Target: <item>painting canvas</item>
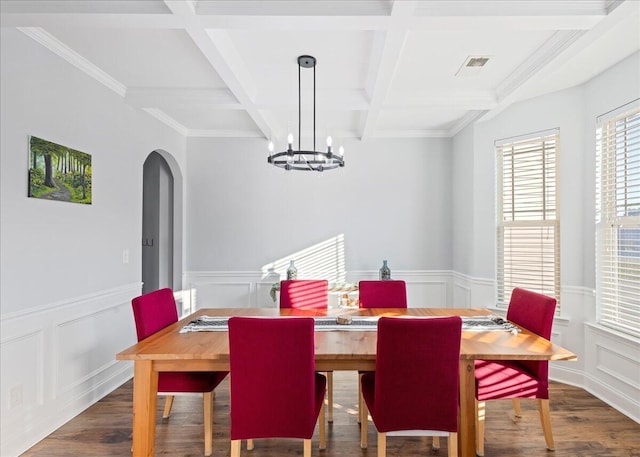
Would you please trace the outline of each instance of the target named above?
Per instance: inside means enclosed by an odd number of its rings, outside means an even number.
[[[29,151],[29,197],[86,204],[92,204],[92,162],[91,155],[31,135],[29,142],[30,146]]]

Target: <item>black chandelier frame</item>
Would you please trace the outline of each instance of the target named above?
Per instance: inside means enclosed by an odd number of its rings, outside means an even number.
[[[334,153],[331,145],[328,140],[327,151],[316,151],[316,58],[309,55],[302,55],[297,58],[298,66],[298,146],[297,150],[293,148],[292,142],[288,142],[287,150],[275,153],[270,153],[268,159],[268,163],[286,170],[309,171],[313,171],[322,172],[326,170],[336,169],[344,166],[345,164],[343,155]],[[308,68],[313,68],[313,150],[301,150],[301,67]]]

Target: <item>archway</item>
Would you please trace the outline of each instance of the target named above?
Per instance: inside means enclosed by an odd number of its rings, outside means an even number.
[[[171,156],[161,151],[153,151],[145,160],[143,168],[143,200],[142,223],[142,270],[143,294],[165,287],[176,289],[181,289],[181,274],[182,232],[181,227],[182,203],[182,181],[177,165]]]

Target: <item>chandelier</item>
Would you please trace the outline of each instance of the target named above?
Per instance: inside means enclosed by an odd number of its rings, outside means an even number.
[[[344,167],[344,150],[341,145],[336,155],[332,149],[332,139],[329,135],[326,140],[327,146],[327,151],[316,151],[316,82],[315,73],[316,61],[315,57],[307,55],[302,55],[297,58],[298,66],[298,145],[297,149],[293,149],[294,138],[292,133],[289,133],[287,139],[287,148],[285,151],[274,153],[274,143],[270,141],[268,147],[269,152],[268,163],[287,170],[314,171],[322,172],[340,167]],[[313,68],[313,150],[301,150],[301,68]]]

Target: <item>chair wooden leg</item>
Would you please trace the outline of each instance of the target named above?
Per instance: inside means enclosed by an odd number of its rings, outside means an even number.
[[[165,419],[169,418],[171,410],[173,404],[174,396],[172,395],[168,395],[170,396],[166,396],[164,409],[163,414],[163,419]]]
[[[456,432],[450,432],[449,435],[447,445],[448,443],[448,457],[458,457],[458,437]]]
[[[231,452],[230,457],[240,457],[241,449],[241,440],[231,440]]]
[[[252,450],[254,449],[254,440],[252,439],[248,439],[247,442],[247,450],[251,451]]]
[[[432,439],[432,448],[435,452],[436,451],[440,449],[440,437],[438,436],[434,436]]]
[[[366,450],[367,446],[367,442],[368,420],[368,411],[367,406],[364,400],[361,403],[360,413],[361,425],[361,448]]]
[[[378,432],[378,437],[377,441],[378,447],[377,456],[380,457],[386,457],[386,433],[382,433]]]
[[[549,399],[538,399],[538,403],[541,422],[545,438],[547,449],[551,450],[555,450],[555,446],[552,431],[550,417]]]
[[[522,415],[520,404],[520,399],[516,398],[515,398],[513,399],[512,399],[515,416],[519,418],[523,416]]]
[[[319,449],[321,450],[326,449],[326,433],[325,428],[326,430],[325,419],[325,407],[323,402],[320,409],[319,418]]]
[[[358,423],[361,423],[361,415],[363,400],[362,393],[362,389],[361,382],[362,374],[358,373],[358,414],[357,419]]]
[[[484,456],[484,446],[485,424],[485,413],[486,403],[483,401],[477,401],[477,399],[475,403],[476,435],[476,454],[481,457]]]
[[[327,388],[328,408],[328,422],[333,423],[333,373],[334,372],[330,371],[326,373],[327,377]]]
[[[204,392],[203,395],[203,410],[204,432],[204,456],[212,456],[213,425],[213,392]]]
[[[304,449],[303,453],[304,457],[311,457],[311,451],[312,445],[311,447],[312,442],[311,439],[304,439]]]

